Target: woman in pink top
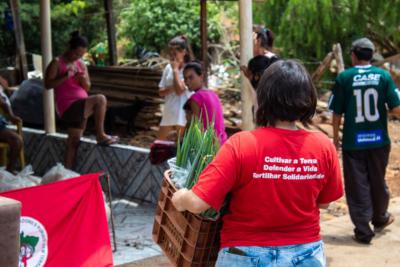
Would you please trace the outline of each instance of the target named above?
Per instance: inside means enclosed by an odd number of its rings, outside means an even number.
[[[227,137],[225,130],[222,106],[219,98],[216,93],[204,87],[202,68],[201,64],[197,62],[191,62],[185,65],[183,73],[185,82],[190,91],[194,91],[195,92],[189,99],[183,108],[191,115],[188,119],[192,116],[199,118],[201,116],[202,121],[205,128],[214,121],[214,127],[221,144],[222,144],[226,141]]]
[[[87,69],[85,65],[81,60],[82,56],[87,52],[88,40],[76,31],[72,33],[68,48],[64,54],[53,60],[46,69],[45,82],[45,87],[48,89],[54,88],[55,92],[56,104],[57,112],[61,119],[67,124],[68,130],[68,134],[67,145],[65,155],[65,164],[67,168],[72,168],[74,164],[79,143],[86,126],[87,119],[93,114],[95,118],[96,136],[98,145],[110,145],[118,142],[118,137],[106,135],[103,128],[107,102],[105,96],[101,95],[94,95],[88,96],[88,91],[90,87],[90,81]]]

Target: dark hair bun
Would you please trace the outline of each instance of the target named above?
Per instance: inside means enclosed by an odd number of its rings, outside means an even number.
[[[87,39],[83,36],[80,35],[79,31],[75,31],[70,34],[71,38],[69,41],[69,49],[71,49],[73,50],[79,47],[87,48],[88,47],[88,43]]]

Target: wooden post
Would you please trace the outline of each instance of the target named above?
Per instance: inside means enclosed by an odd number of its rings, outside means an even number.
[[[329,52],[326,56],[323,61],[316,70],[311,76],[312,79],[314,83],[317,83],[322,76],[324,72],[329,66],[331,62],[334,57],[334,56],[333,52]]]
[[[341,73],[345,69],[344,67],[344,63],[343,59],[341,46],[340,43],[336,43],[338,44],[333,45],[333,51],[337,66],[337,74]]]
[[[40,15],[41,37],[42,60],[43,76],[44,78],[46,68],[52,59],[52,49],[51,34],[50,1],[52,0],[40,0]],[[48,90],[44,89],[43,92],[43,103],[44,121],[45,133],[55,133],[56,129],[55,124],[54,94],[53,89]]]
[[[247,65],[249,60],[253,57],[252,18],[252,0],[239,0],[240,34],[240,65]],[[241,72],[241,89],[242,111],[242,130],[250,130],[254,128],[253,118],[252,111],[252,88],[246,77]]]
[[[200,6],[201,4],[200,13],[200,27],[201,47],[201,56],[203,64],[204,72],[204,80],[206,87],[208,84],[208,50],[207,39],[208,35],[207,30],[207,0],[200,0]]]
[[[108,45],[109,61],[110,65],[112,65],[112,66],[117,64],[117,54],[116,39],[115,34],[116,36],[115,25],[113,15],[113,13],[112,0],[104,0],[105,14],[107,26]]]
[[[394,55],[386,58],[382,60],[372,63],[372,65],[376,66],[380,66],[386,63],[387,62],[395,62],[400,60],[400,53],[395,55]]]
[[[28,69],[27,62],[25,45],[22,27],[20,16],[19,0],[10,0],[10,3],[12,12],[14,28],[16,43],[17,47],[18,61],[19,66],[20,64],[20,69],[22,77],[24,80],[28,78],[27,75]]]

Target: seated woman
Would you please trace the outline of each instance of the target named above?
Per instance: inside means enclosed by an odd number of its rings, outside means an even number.
[[[186,64],[183,71],[184,80],[189,90],[194,92],[185,104],[184,109],[187,110],[188,115],[188,122],[190,121],[192,116],[199,118],[201,117],[204,129],[214,121],[214,128],[221,144],[225,143],[227,136],[225,129],[222,105],[219,98],[216,93],[204,87],[202,68],[201,64],[197,62],[191,62]]]
[[[257,90],[257,98],[259,105],[256,115],[258,128],[251,131],[242,131],[229,138],[221,148],[214,159],[201,174],[197,183],[191,190],[181,189],[173,195],[172,202],[179,211],[187,210],[194,213],[200,213],[211,207],[218,211],[230,192],[230,202],[227,212],[223,217],[223,223],[221,233],[221,246],[216,267],[235,266],[326,266],[323,243],[320,236],[320,208],[326,208],[331,202],[340,198],[343,194],[341,171],[334,145],[323,133],[304,130],[296,127],[296,121],[305,122],[315,114],[317,99],[316,91],[309,75],[301,64],[292,60],[280,60],[271,65],[263,75]]]
[[[74,167],[77,149],[81,138],[86,127],[87,119],[94,114],[96,133],[96,139],[98,144],[107,146],[118,142],[119,138],[115,136],[109,136],[104,131],[104,120],[106,111],[107,103],[105,96],[100,94],[88,96],[88,91],[90,87],[90,81],[87,69],[81,59],[87,50],[88,42],[86,38],[79,35],[79,32],[73,32],[70,39],[68,49],[60,56],[52,60],[46,70],[45,79],[45,87],[48,89],[55,88],[55,94],[57,111],[62,120],[66,122],[68,129],[68,134],[67,145],[65,155],[65,167],[70,168]]]
[[[7,171],[11,172],[15,172],[17,160],[22,148],[23,144],[21,137],[15,132],[6,128],[7,122],[6,118],[2,115],[0,115],[0,142],[4,142],[8,144],[10,152],[9,159],[6,168]],[[6,80],[0,77],[0,108],[2,112],[12,123],[17,124],[23,122],[19,117],[14,115],[9,100],[5,94],[4,95],[3,89],[8,89],[8,84]]]

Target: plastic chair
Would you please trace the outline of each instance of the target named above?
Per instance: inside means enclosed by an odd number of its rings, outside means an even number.
[[[0,142],[0,166],[6,166],[7,164],[7,154],[9,147],[7,143],[5,142]],[[22,170],[25,166],[24,146],[25,145],[22,145],[22,146],[19,159],[20,161],[20,166]],[[16,124],[17,130],[17,134],[21,137],[22,141],[22,144],[24,144],[23,140],[22,123],[18,123]]]

